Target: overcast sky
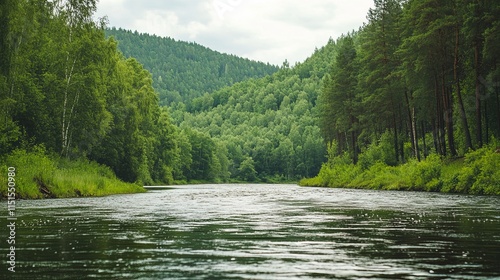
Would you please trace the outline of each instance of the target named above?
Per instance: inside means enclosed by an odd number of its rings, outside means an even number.
[[[303,61],[312,54],[315,48],[325,45],[330,37],[335,39],[342,34],[358,28],[366,21],[367,12],[373,5],[373,0],[99,0],[97,17],[108,16],[109,27],[119,27],[183,41],[195,42],[217,51],[236,55],[281,66],[287,58],[291,65]]]

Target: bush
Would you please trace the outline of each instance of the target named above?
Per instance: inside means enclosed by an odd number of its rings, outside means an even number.
[[[395,154],[392,142],[392,138],[391,132],[387,131],[380,137],[379,141],[372,142],[368,147],[363,153],[359,155],[358,165],[364,170],[368,169],[375,164],[380,162],[390,166],[394,166],[398,163],[395,162]]]
[[[409,174],[410,178],[410,186],[418,190],[433,191],[439,191],[442,186],[441,179],[441,170],[443,162],[440,157],[436,154],[432,154],[424,160],[419,162],[412,161],[412,162],[407,164],[414,166]]]
[[[470,189],[470,193],[475,194],[495,194],[500,195],[500,153],[495,153],[492,149],[491,152],[485,154],[478,160],[472,163],[472,169],[475,174],[475,180],[472,185]]]
[[[471,193],[472,194],[491,194],[500,195],[500,154],[496,152],[496,143],[495,143],[472,152],[466,154],[463,166],[444,179],[444,186],[442,190],[444,192]]]
[[[354,180],[350,183],[350,187],[376,189],[401,189],[401,183],[399,179],[399,173],[397,168],[389,166],[382,162],[378,162],[367,170],[358,174]]]

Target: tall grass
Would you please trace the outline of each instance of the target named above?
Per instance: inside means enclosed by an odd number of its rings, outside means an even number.
[[[141,186],[120,181],[108,167],[82,159],[73,161],[62,159],[55,155],[48,155],[45,151],[43,147],[39,146],[27,151],[21,149],[13,152],[9,155],[5,157],[0,165],[0,197],[6,197],[7,193],[7,171],[10,166],[16,168],[16,194],[18,198],[45,198],[66,197],[89,196],[100,196],[123,193],[133,193],[146,191]]]

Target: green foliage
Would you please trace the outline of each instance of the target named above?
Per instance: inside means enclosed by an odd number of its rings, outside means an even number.
[[[238,170],[238,177],[242,180],[249,182],[252,182],[256,180],[257,176],[256,177],[257,173],[254,167],[255,163],[251,157],[247,157],[246,159],[242,161]]]
[[[397,164],[394,160],[395,156],[393,147],[391,141],[392,141],[390,132],[386,131],[380,138],[379,142],[373,142],[369,144],[365,151],[361,154],[360,154],[358,163],[363,170],[367,169],[371,166],[378,162],[380,162],[390,166],[394,166]]]
[[[317,177],[310,179],[305,179],[300,182],[301,185],[310,186],[317,186],[379,189],[392,190],[406,190],[436,192],[445,192],[479,194],[500,195],[500,154],[495,143],[489,146],[467,153],[464,160],[442,160],[439,155],[433,154],[422,161],[411,160],[410,162],[397,166],[389,166],[380,161],[366,168],[362,168],[360,163],[356,165],[346,163],[338,159],[334,160],[335,164],[324,164]]]
[[[404,171],[402,175],[406,173],[409,180],[408,185],[412,190],[433,191],[440,191],[442,183],[442,178],[441,173],[443,162],[439,156],[435,154],[432,154],[424,160],[420,162],[413,160],[406,164],[401,167],[402,171]]]
[[[499,160],[495,148],[486,144],[491,136],[500,137],[500,95],[495,82],[500,76],[497,48],[500,4],[493,1],[471,3],[461,0],[441,2],[434,0],[377,0],[368,14],[368,23],[358,30],[328,42],[304,62],[291,66],[286,61],[281,68],[214,52],[193,43],[176,42],[171,39],[106,28],[103,23],[93,21],[97,1],[63,1],[56,5],[49,1],[8,1],[0,7],[0,153],[5,171],[9,163],[21,167],[19,195],[28,197],[86,195],[99,195],[134,186],[118,182],[112,173],[125,182],[144,184],[171,184],[176,182],[245,180],[256,181],[294,180],[319,174],[316,178],[303,181],[309,184],[336,187],[358,187],[498,194]],[[467,153],[463,162],[454,160],[459,153]],[[326,144],[331,142],[325,164]],[[471,139],[470,131],[475,131],[475,138]],[[441,157],[451,160],[444,164]]]
[[[109,167],[121,180],[142,184],[170,184],[176,181],[190,179],[225,180],[229,177],[227,157],[223,149],[215,151],[215,145],[211,141],[200,143],[196,137],[191,139],[171,122],[167,110],[160,109],[158,96],[153,87],[154,80],[151,74],[134,58],[125,59],[117,50],[117,42],[113,39],[105,39],[103,22],[94,22],[92,15],[96,8],[95,1],[71,1],[56,5],[42,1],[36,3],[24,0],[11,2],[12,6],[2,6],[1,11],[10,15],[7,19],[2,19],[2,52],[8,59],[1,59],[0,88],[1,125],[0,150],[1,155],[11,155],[16,148],[41,144],[50,152],[76,162],[90,160]],[[46,188],[57,187],[59,182],[78,186],[87,182],[88,189],[80,188],[81,195],[102,194],[101,186],[108,184],[107,179],[96,186],[92,183],[92,172],[86,170],[79,180],[75,172],[80,166],[58,170],[51,173],[37,171],[39,184],[47,184]],[[36,198],[37,184],[27,179],[25,186]],[[274,67],[247,62],[266,72]],[[232,61],[240,62],[238,58],[219,55]],[[37,155],[28,155],[19,159],[32,159]],[[209,157],[199,157],[194,151]],[[71,191],[57,195],[70,195]],[[27,178],[34,177],[30,172]]]
[[[500,153],[498,153],[498,144],[495,140],[492,144],[472,152],[466,154],[463,164],[449,173],[444,182],[443,191],[450,192],[468,193],[477,194],[489,194],[500,195]]]
[[[359,188],[380,189],[386,189],[391,190],[396,189],[400,189],[405,184],[401,182],[402,179],[399,171],[396,167],[388,166],[381,162],[378,162],[373,165],[367,170],[359,174],[353,181],[348,183],[346,186]]]
[[[95,162],[84,160],[69,161],[61,158],[58,163],[58,168],[55,172],[53,179],[54,182],[49,191],[52,196],[59,197],[88,196],[100,196],[113,194],[145,192],[145,190],[137,184],[131,184],[120,181],[109,167],[101,165]]]
[[[247,79],[263,77],[272,74],[277,71],[278,67],[267,64],[213,51],[198,44],[179,41],[167,37],[163,38],[153,35],[129,31],[121,29],[112,28],[106,30],[106,35],[111,36],[120,43],[118,47],[125,57],[134,57],[139,61],[152,73],[154,86],[159,94],[160,104],[165,106],[177,102],[189,103],[193,111],[204,110],[218,105],[219,101],[212,98],[208,93]],[[190,103],[193,98],[205,96],[204,102],[200,99]]]
[[[249,157],[253,158],[257,181],[267,181],[281,178],[285,181],[292,181],[302,177],[316,175],[324,161],[325,149],[318,126],[315,108],[316,98],[320,88],[318,75],[324,75],[326,61],[318,59],[332,52],[334,45],[329,45],[317,51],[316,55],[296,67],[284,69],[269,77],[248,80],[203,96],[194,100],[190,104],[201,104],[213,102],[214,106],[193,105],[190,109],[183,106],[170,107],[170,114],[181,129],[198,131],[209,135],[219,148],[227,152],[229,179],[240,180],[239,170],[243,161]],[[300,77],[299,73],[302,68],[311,70],[311,75]]]

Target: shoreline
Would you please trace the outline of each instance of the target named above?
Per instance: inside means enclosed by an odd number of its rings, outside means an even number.
[[[500,154],[495,144],[468,153],[462,158],[443,158],[435,154],[430,155],[422,161],[412,160],[398,166],[391,166],[379,161],[365,167],[336,159],[324,164],[319,173],[316,177],[304,179],[299,182],[300,186],[363,189],[413,191],[483,195],[500,195]]]

